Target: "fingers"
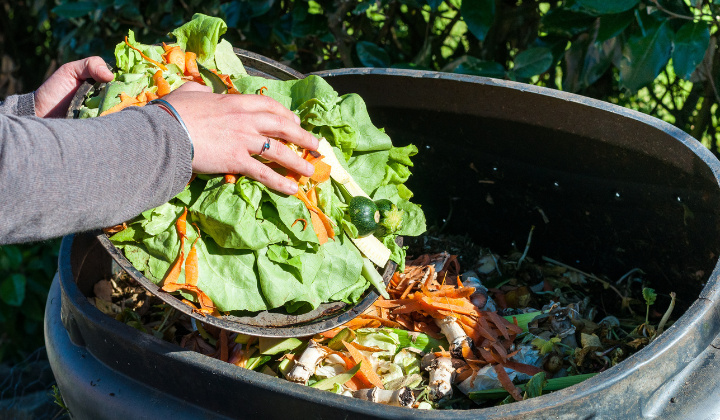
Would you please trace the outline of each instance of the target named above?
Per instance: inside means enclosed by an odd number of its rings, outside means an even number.
[[[247,112],[268,113],[276,115],[295,122],[296,124],[300,124],[300,118],[287,108],[277,101],[267,96],[261,95],[232,95],[228,98],[232,98],[234,107],[240,112]]]
[[[240,172],[260,182],[273,190],[290,195],[296,194],[298,190],[298,184],[284,177],[273,170],[268,166],[254,159],[247,159],[244,163],[242,170]]]
[[[72,62],[66,64],[69,68],[70,75],[78,80],[84,80],[90,78],[100,82],[108,82],[112,80],[114,76],[107,66],[104,60],[100,56],[96,56]]]
[[[273,161],[294,172],[306,176],[311,176],[314,172],[314,166],[310,163],[303,159],[296,153],[288,147],[277,140],[271,139],[264,139],[264,143],[259,148],[259,155],[266,159]],[[264,145],[267,144],[268,148],[264,151]]]
[[[302,147],[307,149],[316,150],[318,146],[318,140],[311,134],[305,130],[293,120],[289,120],[284,116],[268,112],[259,112],[254,115],[253,120],[259,135],[267,137],[278,138],[289,141]]]

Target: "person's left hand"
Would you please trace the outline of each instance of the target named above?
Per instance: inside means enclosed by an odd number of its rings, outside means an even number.
[[[113,79],[113,75],[102,58],[95,56],[81,60],[70,62],[63,65],[48,78],[34,93],[36,116],[41,117],[50,117],[63,118],[75,93],[85,79],[91,78],[99,82],[108,82]]]

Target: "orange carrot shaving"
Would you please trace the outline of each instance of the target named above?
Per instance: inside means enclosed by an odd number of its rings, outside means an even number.
[[[409,294],[415,285],[417,283],[413,281],[409,281],[408,284],[407,288],[404,290],[401,296],[401,299],[405,299]]]
[[[308,198],[309,201],[315,206],[319,205],[318,204],[317,193],[315,188],[311,188],[313,189],[308,190],[306,194]]]
[[[450,286],[449,287],[445,287],[439,291],[433,292],[429,292],[429,295],[433,297],[445,297],[455,299],[460,299],[465,298],[470,296],[475,292],[475,288],[471,287],[461,288],[457,288]]]
[[[399,272],[395,272],[392,277],[391,280],[391,285],[396,287],[401,280]]]
[[[145,93],[145,102],[149,102],[158,98],[157,94],[147,91]]]
[[[306,206],[310,212],[312,217],[313,212],[319,216],[320,221],[325,228],[328,238],[333,239],[335,236],[334,231],[331,220],[316,206],[311,203],[302,188],[299,188],[297,194],[296,192],[295,197],[301,200]],[[313,227],[315,227],[313,222]]]
[[[353,341],[352,346],[358,350],[363,351],[371,352],[372,353],[385,351],[382,348],[376,347],[365,346],[355,342],[354,343]]]
[[[356,375],[360,377],[363,377],[374,386],[384,390],[383,382],[373,369],[372,365],[362,353],[351,343],[341,341],[351,356],[355,363],[360,363],[361,365],[360,369]]]
[[[435,301],[425,296],[421,296],[418,301],[423,309],[429,314],[435,318],[441,318],[434,314],[446,315],[439,310],[449,311],[452,313],[458,313],[468,315],[473,315],[476,313],[475,308],[469,309],[455,305],[450,304],[446,304]]]
[[[521,401],[523,399],[522,395],[519,390],[513,383],[508,374],[505,370],[503,366],[499,364],[495,364],[493,367],[497,375],[498,379],[501,383],[504,389],[509,392],[512,397],[517,401]]]
[[[126,93],[121,93],[120,96],[121,102],[118,104],[111,107],[100,114],[102,116],[117,112],[130,106],[139,106],[145,103],[142,103],[135,98],[125,94]]]
[[[331,166],[323,161],[318,161],[314,163],[315,169],[313,175],[312,174],[309,179],[317,183],[321,183],[327,181],[330,177]]]
[[[125,44],[132,49],[136,51],[140,54],[142,58],[149,62],[166,71],[167,67],[163,64],[156,61],[150,58],[143,53],[137,48],[131,45],[128,41],[127,35],[125,38]]]
[[[398,307],[409,304],[415,303],[415,301],[410,299],[402,299],[390,300],[386,300],[380,297],[374,304],[375,306],[387,308],[393,308]]]
[[[497,328],[505,339],[509,339],[508,328],[509,325],[514,325],[505,319],[499,316],[496,312],[489,311],[485,313]]]
[[[267,87],[263,86],[260,89],[259,87],[258,94],[263,95],[264,95],[264,91],[265,93],[268,89]]]
[[[184,73],[185,67],[185,54],[179,46],[167,46],[163,41],[163,48],[165,51],[165,53],[161,55],[165,63],[177,65],[180,70]]]
[[[509,360],[503,365],[509,368],[521,373],[528,374],[526,375],[532,376],[538,373],[543,371],[541,368],[534,366]]]
[[[197,249],[195,245],[200,236],[197,237],[193,243],[187,257],[185,264],[185,284],[189,286],[197,286],[198,278],[198,264]]]
[[[329,237],[328,232],[325,227],[319,215],[315,211],[310,211],[311,221],[314,230],[318,239],[319,244],[322,245],[327,242]]]
[[[226,183],[230,183],[234,184],[238,181],[238,177],[236,175],[232,174],[225,174],[224,177],[224,182]]]
[[[185,52],[185,62],[184,75],[192,77],[194,81],[198,82],[202,82],[202,79],[198,69],[197,62],[197,57],[195,53],[191,52]]]
[[[186,224],[187,208],[185,208],[183,213],[178,218],[176,222],[176,227],[180,241],[180,247],[178,255],[173,263],[165,275],[162,282],[163,284],[162,290],[167,291],[170,289],[178,290],[176,287],[181,270],[184,257],[184,246],[186,234]]]
[[[159,70],[154,73],[153,78],[154,83],[157,88],[157,92],[158,97],[162,97],[167,94],[170,93],[171,89],[169,83],[163,78],[162,71]]]
[[[374,315],[366,314],[361,314],[358,316],[367,319],[376,320],[381,323],[381,325],[388,327],[395,328],[402,328],[402,325],[397,322],[381,317],[379,317]]]
[[[307,227],[308,223],[306,219],[302,218],[298,218],[292,223],[291,228],[299,221],[303,223],[303,232]]]

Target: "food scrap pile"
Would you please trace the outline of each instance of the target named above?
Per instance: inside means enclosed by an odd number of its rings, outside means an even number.
[[[657,294],[646,286],[642,271],[634,269],[615,283],[547,258],[541,264],[518,252],[502,257],[482,248],[476,259],[464,271],[456,256],[443,251],[425,254],[408,261],[404,270],[395,274],[387,287],[388,299],[380,298],[364,313],[342,326],[314,336],[282,339],[256,337],[232,333],[202,324],[178,312],[148,293],[123,273],[96,286],[95,304],[106,313],[138,329],[213,358],[311,387],[378,403],[422,409],[470,409],[527,399],[576,384],[619,363],[657,337],[668,323],[675,301],[672,292],[666,314],[658,313],[653,307]],[[592,299],[595,285],[607,291],[604,281],[623,297],[618,308],[608,308]]]

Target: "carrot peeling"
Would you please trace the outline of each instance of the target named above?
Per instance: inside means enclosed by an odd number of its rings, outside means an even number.
[[[142,58],[151,63],[155,65],[165,71],[167,71],[167,67],[163,64],[156,61],[152,59],[147,56],[137,48],[131,45],[128,41],[127,35],[125,38],[125,44],[132,49],[136,51],[140,54]]]
[[[360,369],[356,375],[365,379],[374,386],[384,390],[384,387],[382,381],[372,368],[372,364],[365,357],[352,343],[342,341],[343,344],[356,364],[361,364]]]
[[[159,70],[154,73],[153,78],[154,83],[157,87],[157,91],[156,93],[158,97],[162,97],[169,93],[170,93],[171,89],[169,83],[165,80],[163,76],[162,71]]]
[[[298,218],[292,223],[291,228],[299,221],[303,223],[303,232],[307,227],[308,223],[306,219],[300,218]]]

